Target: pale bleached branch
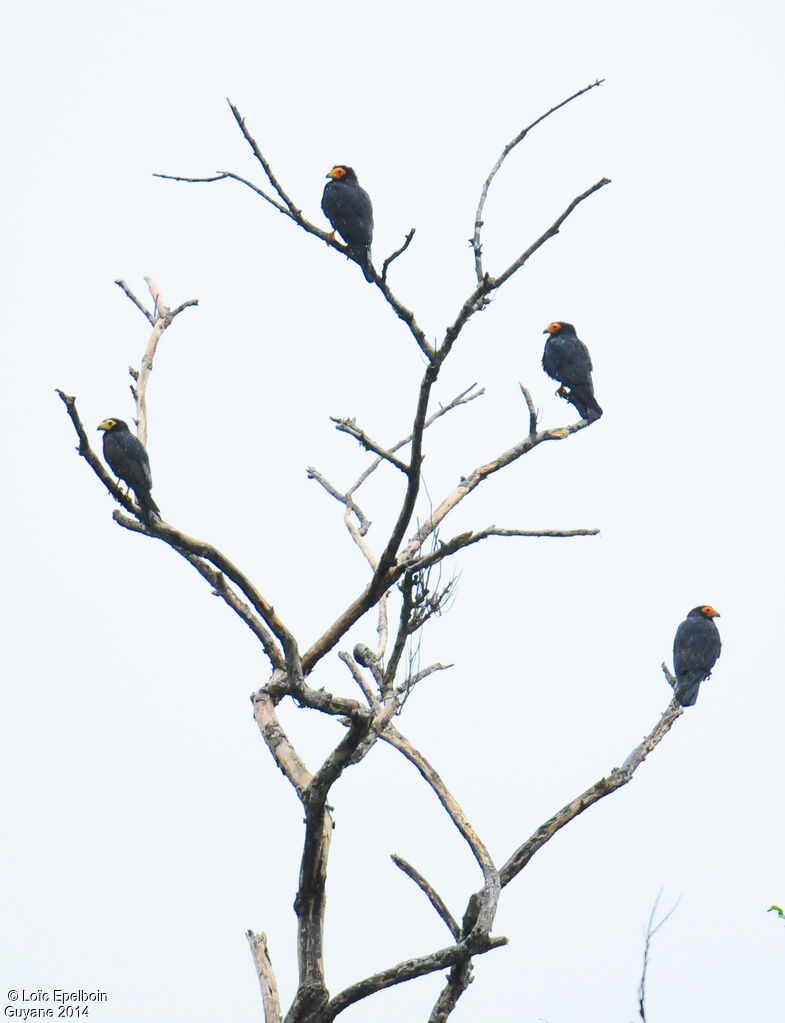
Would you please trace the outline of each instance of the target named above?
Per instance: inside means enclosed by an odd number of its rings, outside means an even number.
[[[359,530],[361,537],[366,535],[371,523],[354,501],[353,495],[379,466],[384,462],[384,458],[378,456],[361,475],[344,495],[335,487],[314,467],[308,467],[307,476],[317,482],[333,497],[342,504],[350,506],[359,523]],[[442,406],[426,420],[426,429],[447,413],[484,395],[484,388],[476,389],[478,385],[472,384],[444,406]],[[392,454],[411,442],[411,433],[387,449]]]
[[[483,216],[484,208],[491,182],[512,150],[526,137],[531,130],[554,113],[591,90],[603,84],[603,80],[597,80],[550,109],[522,130],[507,144],[484,182],[475,216],[474,233],[471,244],[474,252],[476,274],[478,283],[483,280],[484,274],[482,263],[482,249],[480,237],[483,224]]]
[[[460,406],[468,403],[484,395],[486,389],[482,388],[476,389],[478,384],[474,383],[449,402],[430,415],[425,421],[425,429],[428,428],[442,416]],[[379,456],[361,475],[358,479],[347,491],[347,496],[353,495],[359,488],[382,463],[383,459]],[[393,445],[388,450],[393,453],[410,443],[412,439],[411,433]]]
[[[417,684],[436,672],[448,670],[454,667],[454,664],[447,664],[435,663],[417,672],[405,680],[399,688],[399,692],[404,696],[408,694]]]
[[[156,317],[146,308],[130,289],[128,285],[122,280],[118,279],[114,283],[121,288],[126,295],[131,301],[143,314],[151,325],[154,325]]]
[[[329,417],[339,432],[344,432],[355,438],[366,450],[373,452],[406,475],[409,473],[409,466],[397,459],[393,453],[385,449],[370,438],[365,431],[357,426],[355,419],[351,418],[345,418]]]
[[[486,479],[493,474],[511,464],[540,444],[552,440],[561,440],[591,425],[587,420],[582,420],[568,426],[530,433],[520,442],[491,461],[476,468],[466,477],[461,478],[458,484],[437,507],[409,541],[398,556],[398,564],[404,564],[408,567],[415,557],[425,541],[434,531],[452,509]],[[462,541],[463,546],[475,541],[468,539],[474,533],[468,533],[455,538],[455,542]],[[478,535],[478,539],[485,538]]]
[[[304,801],[306,792],[312,781],[313,776],[297,753],[281,725],[275,711],[275,700],[266,689],[262,689],[252,695],[254,716],[266,744],[279,768],[292,785],[300,798]]]
[[[588,789],[565,806],[536,830],[530,838],[518,848],[501,868],[499,873],[502,887],[506,886],[528,863],[536,852],[552,838],[555,833],[599,800],[628,783],[639,766],[660,742],[683,712],[683,708],[673,699],[652,731],[641,743],[632,750],[620,768],[614,768],[607,777],[602,778]]]
[[[484,879],[483,891],[473,931],[484,934],[489,934],[494,919],[500,888],[500,876],[488,851],[459,805],[437,772],[427,759],[390,723],[380,737],[402,753],[405,758],[417,768],[423,778],[433,791],[455,826],[469,846],[482,871]]]
[[[159,342],[163,332],[180,312],[189,307],[198,305],[198,299],[188,300],[172,311],[166,307],[157,283],[150,276],[144,276],[153,300],[153,313],[149,312],[133,293],[125,282],[121,280],[114,281],[150,322],[153,328],[144,353],[139,371],[133,369],[129,371],[135,383],[130,386],[136,405],[137,436],[143,446],[147,446],[148,431],[146,397],[148,384]]]
[[[519,382],[519,387],[525,399],[529,413],[529,435],[532,436],[536,435],[537,429],[537,413],[530,392],[523,384]]]
[[[246,934],[253,958],[261,990],[265,1023],[281,1023],[282,1017],[277,982],[269,954],[266,935],[264,933],[258,934],[249,929]]]
[[[341,1012],[353,1004],[379,991],[450,967],[468,955],[482,954],[496,948],[507,944],[507,939],[503,937],[492,938],[484,935],[477,935],[459,944],[453,945],[425,956],[413,958],[381,971],[351,986],[329,1001],[317,1018],[320,1023],[330,1023]]]
[[[580,528],[564,530],[550,529],[531,530],[499,528],[492,526],[479,531],[463,533],[440,545],[438,549],[407,564],[407,570],[416,571],[426,568],[463,549],[490,537],[564,538],[572,538],[582,536],[591,536],[599,534],[599,528]]]
[[[674,675],[664,661],[661,666],[662,670],[671,689],[675,690],[677,681]]]
[[[157,519],[141,528],[136,521],[128,520],[116,511],[113,518],[124,528],[151,536],[164,542],[181,554],[190,554],[208,562],[235,585],[270,629],[282,646],[291,677],[290,681],[292,686],[299,689],[303,684],[303,674],[296,642],[293,636],[283,623],[268,600],[261,594],[246,575],[219,550],[210,544],[187,535],[164,521]]]
[[[263,622],[227,583],[222,573],[217,571],[203,559],[188,552],[173,547],[213,588],[213,594],[223,600],[251,630],[260,641],[274,669],[284,669],[284,662],[274,636],[266,627]]]
[[[350,508],[352,512],[356,517],[358,522],[360,535],[364,537],[367,533],[371,523],[353,500],[349,493],[343,494],[339,491],[317,470],[313,467],[307,467],[307,477],[316,481],[333,497],[338,501]],[[378,459],[376,464],[381,464],[382,459]]]
[[[375,661],[379,662],[383,657],[386,649],[388,638],[388,617],[387,610],[388,596],[386,592],[380,599],[379,604],[379,613],[377,629],[378,642],[374,654]]]
[[[337,655],[347,666],[354,680],[363,693],[368,703],[371,708],[377,708],[379,704],[377,698],[363,676],[358,665],[348,652],[342,651]]]
[[[460,941],[460,927],[451,914],[445,903],[432,886],[415,868],[404,859],[396,854],[392,854],[391,858],[397,867],[411,878],[427,897],[438,914],[447,926],[456,941]]]

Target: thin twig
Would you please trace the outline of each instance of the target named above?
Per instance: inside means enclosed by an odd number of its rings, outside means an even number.
[[[416,229],[412,228],[407,235],[402,245],[383,261],[381,277],[382,281],[386,281],[387,272],[389,267],[409,246],[414,236]]]
[[[417,672],[405,680],[399,688],[400,694],[405,697],[416,685],[431,675],[439,671],[444,671],[453,668],[455,664],[447,664],[435,663]]]
[[[425,421],[425,429],[427,429],[442,416],[460,406],[468,403],[484,395],[486,389],[477,387],[476,383],[470,386],[449,402],[430,415]],[[347,496],[352,496],[384,460],[379,456],[361,475],[358,479],[347,491]],[[391,452],[395,452],[412,441],[411,433],[387,449]]]
[[[152,325],[153,329],[144,352],[139,370],[128,369],[134,381],[130,388],[136,404],[137,437],[143,446],[147,446],[148,433],[146,395],[157,347],[163,332],[184,309],[198,305],[198,299],[188,300],[172,311],[166,307],[157,284],[150,276],[144,276],[153,300],[153,313],[147,310],[123,280],[114,281]]]
[[[675,690],[677,681],[674,675],[664,661],[661,666],[667,681],[671,688]]]
[[[489,934],[494,919],[500,888],[499,874],[486,847],[439,775],[427,760],[391,723],[381,735],[382,739],[400,751],[417,769],[426,782],[432,789],[455,826],[469,846],[483,873],[484,883],[480,906],[473,931],[484,934]]]
[[[529,430],[530,436],[536,435],[537,429],[537,413],[530,392],[523,384],[519,382],[519,387],[525,399],[529,413]]]
[[[352,513],[356,516],[358,522],[360,535],[365,537],[370,527],[371,523],[353,500],[349,494],[343,494],[334,487],[318,470],[313,467],[307,467],[307,477],[316,481],[333,497],[341,503],[351,508]],[[384,459],[377,459],[377,464],[381,464]]]
[[[357,426],[355,419],[351,418],[345,418],[329,417],[335,425],[337,431],[346,433],[355,438],[365,449],[373,452],[406,475],[409,475],[409,466],[399,460],[389,451],[385,449],[370,438],[367,433]]]
[[[122,289],[127,296],[142,313],[147,319],[152,326],[155,322],[155,316],[148,311],[130,289],[128,285],[122,280],[118,279],[114,283]]]
[[[262,166],[271,185],[294,217],[301,217],[301,211],[297,208],[283,189],[274,174],[270,165],[259,148],[255,140],[247,130],[244,119],[235,105],[227,97],[227,102],[244,137],[251,147],[255,157]]]
[[[456,941],[460,941],[460,927],[452,916],[444,902],[429,882],[410,864],[404,859],[396,854],[392,854],[391,859],[399,869],[409,876],[425,894],[438,914],[445,923]]]
[[[200,177],[190,177],[161,173],[156,173],[152,176],[160,179],[186,183],[210,183],[223,180],[234,180],[246,186],[256,194],[284,215],[294,219],[288,209],[251,181],[233,172],[221,171],[212,176]]]
[[[475,216],[474,233],[471,244],[474,252],[476,273],[478,283],[483,280],[484,274],[482,263],[482,250],[480,236],[483,223],[483,211],[491,182],[509,154],[528,134],[535,127],[555,112],[589,91],[603,84],[603,80],[596,80],[552,108],[525,128],[513,139],[506,145],[501,155],[494,165],[484,183]]]
[[[458,551],[490,537],[565,538],[572,538],[582,536],[591,536],[599,534],[599,528],[581,528],[564,530],[550,529],[531,530],[519,529],[505,529],[492,526],[477,532],[468,532],[460,535],[440,545],[438,549],[413,561],[407,563],[407,569],[414,571],[421,570],[439,562]]]
[[[645,985],[649,961],[651,941],[654,936],[673,914],[678,906],[680,899],[673,906],[655,926],[654,918],[662,892],[661,889],[654,902],[646,929],[643,962],[638,992],[639,1004],[639,1013],[641,1017],[642,1023],[647,1023],[645,1008]]]
[[[551,238],[558,234],[562,224],[578,206],[589,197],[607,185],[611,183],[611,179],[604,177],[575,198],[553,224],[498,277],[491,280],[494,291],[500,287],[522,267],[535,252]]]
[[[462,478],[454,489],[442,501],[431,515],[415,533],[398,556],[398,563],[408,565],[421,548],[424,542],[452,509],[487,478],[518,459],[540,444],[551,440],[562,440],[592,424],[586,420],[581,420],[574,424],[529,434],[521,441],[489,462],[476,468],[467,476]]]

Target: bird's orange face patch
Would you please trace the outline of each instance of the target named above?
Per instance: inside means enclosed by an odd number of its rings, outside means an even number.
[[[701,611],[707,618],[711,618],[720,616],[718,611],[717,611],[712,607],[707,605],[702,607]]]
[[[544,333],[556,334],[562,330],[562,324],[558,322],[553,322],[545,329]]]
[[[339,180],[346,176],[346,168],[342,166],[335,166],[330,171],[327,176],[335,180]]]

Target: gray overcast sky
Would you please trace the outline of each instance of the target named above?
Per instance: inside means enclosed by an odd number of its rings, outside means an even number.
[[[454,608],[425,635],[422,659],[456,662],[410,699],[401,727],[435,763],[499,862],[549,815],[626,757],[669,700],[659,666],[687,609],[707,601],[719,609],[724,651],[711,681],[630,785],[562,832],[503,895],[496,928],[511,944],[482,958],[455,1021],[626,1023],[634,1018],[645,922],[658,891],[678,910],[657,937],[647,986],[651,1020],[781,1021],[785,928],[766,908],[784,900],[781,458],[782,10],[771,2],[468,4],[104,4],[17,4],[1,41],[4,84],[3,411],[5,693],[0,738],[5,834],[0,855],[0,1001],[10,988],[101,988],[110,997],[91,1022],[259,1020],[260,998],[243,931],[266,930],[285,1001],[295,982],[293,898],[299,861],[301,808],[258,736],[247,695],[267,677],[253,639],[172,551],[117,528],[109,499],[74,452],[74,436],[54,387],[76,394],[85,424],[133,415],[126,369],[142,357],[147,324],[112,282],[121,276],[144,298],[143,274],[154,276],[171,306],[199,297],[163,338],[148,396],[154,493],[168,521],[217,544],[246,569],[306,645],[362,587],[366,571],[333,503],[304,473],[311,464],[345,487],[367,462],[327,417],[350,414],[388,443],[407,433],[423,362],[408,334],[356,270],[236,184],[182,185],[153,179],[152,172],[260,175],[224,101],[231,97],[293,197],[316,222],[325,172],[337,161],[353,164],[375,203],[377,264],[416,225],[416,240],[390,273],[394,289],[438,339],[472,286],[469,237],[481,183],[506,142],[539,114],[599,76],[608,83],[550,119],[507,161],[486,205],[485,262],[496,273],[542,232],[573,197],[606,174],[614,183],[587,202],[464,334],[435,394],[442,402],[477,380],[487,396],[433,429],[426,465],[427,493],[437,502],[461,475],[514,443],[526,427],[517,381],[527,383],[548,426],[574,419],[539,366],[545,325],[570,319],[591,349],[603,420],[567,442],[541,448],[463,503],[450,526],[602,527],[599,539],[500,542],[465,552]],[[479,883],[475,864],[411,769],[385,748],[336,786],[327,928],[329,984],[333,991],[381,967],[440,946],[447,935],[423,898],[388,860],[397,851],[432,879],[456,914]],[[345,1013],[347,1021],[424,1020],[442,978],[428,978]],[[282,714],[312,763],[338,737],[331,725]],[[365,495],[378,546],[401,482],[390,472]],[[315,682],[351,692],[342,666],[332,658]],[[374,636],[370,619],[342,647]]]

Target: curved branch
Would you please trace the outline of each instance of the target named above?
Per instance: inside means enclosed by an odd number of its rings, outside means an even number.
[[[582,528],[567,530],[544,529],[540,530],[505,529],[492,526],[477,532],[470,531],[460,535],[442,544],[439,549],[412,562],[407,562],[407,571],[417,571],[430,566],[465,548],[490,537],[564,538],[572,538],[580,536],[591,536],[599,534],[599,528]]]
[[[532,425],[536,428],[536,415],[530,422],[530,432],[524,439],[489,462],[476,468],[468,477],[463,477],[455,488],[440,504],[409,541],[398,557],[397,563],[408,566],[425,541],[452,509],[487,478],[518,459],[540,444],[551,440],[562,440],[592,424],[586,419],[570,425],[537,432],[532,432]],[[463,547],[473,540],[468,539],[472,534],[463,534],[453,542],[462,541]]]
[[[449,929],[456,942],[461,939],[460,927],[452,916],[444,902],[432,886],[415,868],[404,859],[396,854],[392,854],[391,859],[399,869],[409,876],[428,898],[433,907]]]
[[[502,888],[516,877],[541,847],[546,844],[555,833],[598,801],[629,782],[640,765],[665,736],[677,719],[684,712],[674,697],[654,728],[644,740],[632,750],[620,768],[614,768],[608,776],[601,779],[559,811],[535,831],[532,836],[515,851],[499,871]]]
[[[330,1023],[341,1012],[353,1004],[381,990],[449,967],[471,954],[482,954],[508,943],[505,937],[492,938],[487,937],[451,946],[425,956],[413,958],[402,962],[393,967],[381,971],[347,988],[329,1002],[318,1016],[318,1023]]]
[[[376,454],[383,460],[387,461],[405,475],[409,475],[409,466],[399,460],[392,452],[385,449],[370,438],[365,431],[358,427],[354,418],[340,418],[331,416],[330,420],[335,424],[337,431],[345,433],[355,438],[363,448]]]
[[[164,330],[169,327],[177,315],[187,308],[198,305],[198,299],[188,300],[172,311],[166,307],[157,283],[149,276],[144,276],[153,300],[153,312],[149,312],[132,292],[126,283],[121,280],[114,281],[154,327],[144,353],[139,371],[129,370],[134,382],[130,388],[136,404],[137,437],[146,448],[148,436],[146,398],[147,388],[157,347]]]
[[[512,140],[505,147],[501,155],[494,165],[484,183],[475,216],[474,233],[471,244],[474,252],[476,274],[478,283],[482,282],[484,275],[482,264],[482,249],[480,239],[481,230],[483,225],[483,211],[491,182],[509,154],[528,134],[535,127],[551,115],[582,95],[603,84],[604,80],[596,80],[552,108],[525,128]]]
[[[298,648],[295,639],[280,619],[274,608],[256,588],[247,576],[218,549],[209,543],[191,537],[165,522],[156,519],[153,523],[147,523],[144,528],[139,528],[139,523],[125,519],[120,513],[115,512],[114,517],[118,524],[131,531],[140,532],[162,541],[179,553],[193,555],[210,563],[236,586],[264,621],[281,644],[289,667],[290,683],[295,690],[303,685],[303,675]],[[280,667],[280,661],[273,666]]]
[[[403,244],[388,257],[384,260],[382,268],[381,278],[382,282],[386,281],[387,272],[389,267],[409,246],[417,229],[412,228],[406,236]]]
[[[123,506],[127,511],[136,516],[142,526],[139,531],[143,533],[147,532],[147,516],[131,500],[121,488],[117,486],[92,448],[77,410],[75,396],[69,395],[60,389],[54,389],[65,405],[79,440],[77,451],[85,460],[116,502]]]
[[[435,770],[426,759],[391,723],[379,736],[402,753],[417,769],[435,794],[455,826],[469,846],[483,873],[484,879],[483,893],[480,897],[480,906],[471,934],[488,934],[492,926],[501,885],[499,874],[488,851],[459,805]]]

